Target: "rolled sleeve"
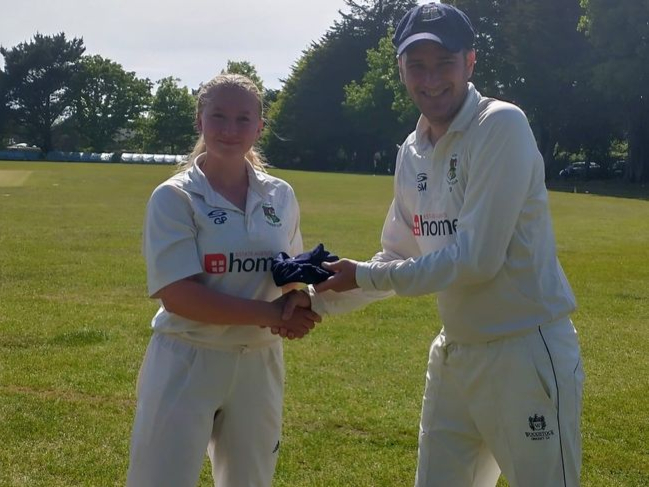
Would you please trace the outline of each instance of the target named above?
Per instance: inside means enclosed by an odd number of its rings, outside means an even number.
[[[357,284],[361,289],[368,290],[374,290],[375,288],[372,282],[370,273],[371,265],[369,262],[358,262],[355,276]]]
[[[395,294],[393,291],[382,292],[372,291],[368,291],[361,289],[355,289],[348,291],[339,293],[329,290],[322,293],[317,293],[312,284],[306,288],[311,300],[311,309],[321,316],[344,314],[364,307],[376,301],[387,298]]]

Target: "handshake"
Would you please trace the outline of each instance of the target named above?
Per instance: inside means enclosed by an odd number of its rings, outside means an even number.
[[[356,262],[346,259],[341,259],[325,250],[322,243],[311,250],[290,259],[286,253],[281,253],[275,258],[271,267],[275,284],[281,286],[297,282],[314,285],[316,292],[323,292],[329,290],[339,292],[356,288],[357,284],[355,278]],[[274,307],[273,322],[270,326],[272,333],[291,339],[303,337],[321,321],[321,317],[311,309],[311,299],[307,292],[294,290],[285,294],[272,303]]]
[[[292,290],[274,301],[272,303],[274,310],[272,322],[269,326],[273,334],[279,335],[283,338],[293,339],[302,338],[314,328],[316,323],[320,323],[322,319],[318,314],[311,310],[311,303],[309,295],[305,291],[297,290]]]

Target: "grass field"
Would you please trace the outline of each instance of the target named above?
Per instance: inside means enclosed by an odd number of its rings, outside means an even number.
[[[157,306],[145,294],[145,268],[139,251],[143,210],[151,190],[171,173],[167,166],[0,162],[0,446],[0,486],[115,486],[124,484],[137,372],[150,335],[149,322]],[[284,435],[274,487],[402,487],[413,485],[416,459],[418,422],[429,343],[440,327],[433,296],[414,299],[393,298],[349,315],[329,319],[304,340],[284,344],[287,369]],[[579,331],[587,377],[582,425],[584,453],[583,487],[649,486],[649,198],[620,198],[552,191],[551,202],[560,255],[581,307],[573,317]],[[341,256],[363,259],[378,251],[379,233],[392,193],[390,177],[273,171],[293,184],[302,208],[302,230],[307,248],[321,241]],[[212,485],[206,461],[200,486]]]

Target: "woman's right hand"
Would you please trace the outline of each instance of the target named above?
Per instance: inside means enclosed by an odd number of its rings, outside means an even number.
[[[285,294],[271,303],[279,308],[279,321],[275,321],[271,326],[271,333],[280,335],[283,338],[287,338],[291,339],[304,337],[311,330],[315,327],[315,324],[321,322],[321,317],[310,309],[311,303],[308,294],[302,291],[295,290]]]

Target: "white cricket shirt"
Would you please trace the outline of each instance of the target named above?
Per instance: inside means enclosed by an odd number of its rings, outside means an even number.
[[[244,298],[271,301],[281,296],[282,290],[272,281],[271,260],[281,251],[294,255],[302,252],[302,240],[299,228],[299,207],[292,188],[284,181],[257,170],[249,163],[247,168],[249,183],[245,213],[212,189],[200,167],[205,155],[201,154],[189,169],[170,178],[154,190],[148,203],[144,227],[143,250],[147,266],[147,279],[149,296],[166,286],[185,277],[197,276],[202,283],[215,291]],[[152,327],[158,332],[175,334],[188,341],[210,347],[227,349],[242,346],[259,346],[280,339],[266,328],[255,326],[211,325],[193,321],[169,312],[162,305],[152,320]]]
[[[385,221],[382,236],[383,250],[369,262],[358,263],[356,281],[363,291],[394,291],[401,295],[419,295],[437,292],[440,315],[448,340],[465,343],[484,342],[519,333],[527,329],[565,317],[575,309],[575,299],[557,258],[544,178],[544,164],[525,114],[513,104],[482,97],[470,82],[467,98],[445,135],[433,147],[428,136],[429,124],[423,116],[398,152],[394,183],[395,196]],[[338,313],[366,303],[358,292],[335,296],[328,292],[313,298],[315,312]]]

